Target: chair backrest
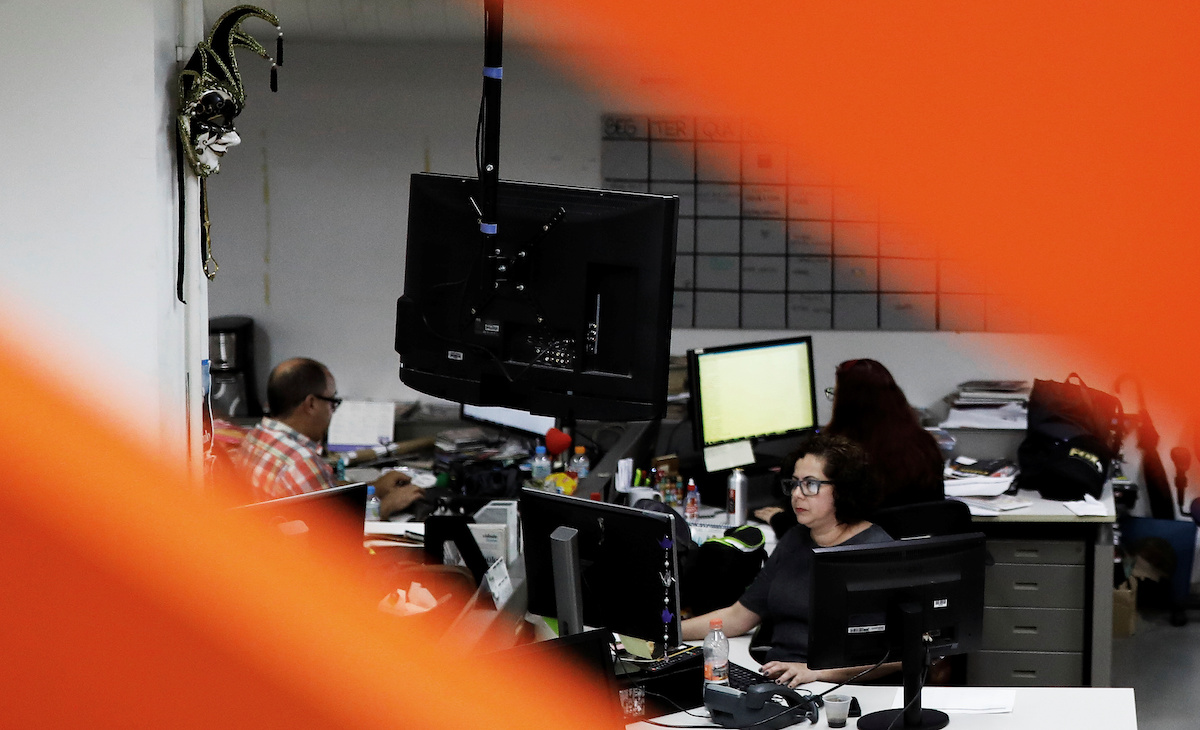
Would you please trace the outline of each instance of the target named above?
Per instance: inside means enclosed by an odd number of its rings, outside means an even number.
[[[931,536],[939,536],[974,532],[979,531],[972,524],[969,508],[965,503],[950,499],[939,500],[901,505],[881,509],[871,515],[870,521],[880,526],[894,539],[904,539]]]

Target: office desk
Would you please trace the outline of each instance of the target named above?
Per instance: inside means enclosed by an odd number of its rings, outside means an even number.
[[[1078,517],[1059,502],[1043,499],[1035,492],[1022,490],[1018,496],[1034,503],[1029,507],[989,516],[973,516],[973,521],[988,538],[988,549],[995,562],[986,572],[983,650],[971,655],[968,665],[968,681],[976,686],[1108,686],[1111,682],[1113,553],[1113,526],[1115,515],[1111,486],[1106,486],[1101,500],[1109,513],[1103,517]]]
[[[1013,712],[1001,714],[951,714],[949,728],[953,730],[1073,730],[1077,728],[1104,728],[1108,730],[1137,730],[1134,691],[1130,688],[1014,687],[1016,698]],[[864,714],[892,707],[898,688],[886,686],[848,686],[838,692],[857,696]],[[756,670],[759,666],[748,655],[749,636],[730,638],[730,660]],[[669,724],[711,726],[707,720],[682,713],[676,713],[655,719]],[[801,687],[819,693],[833,685],[827,683],[815,682]],[[627,726],[631,730],[654,730],[656,726],[638,721]],[[813,726],[802,723],[793,727],[828,727],[823,711],[818,723]],[[852,718],[846,726],[853,730],[856,721]]]
[[[1136,730],[1137,726],[1133,688],[1071,688],[1023,687],[1015,689],[1016,697],[1013,712],[1000,714],[981,714],[955,713],[950,715],[949,730],[1075,730],[1079,728],[1103,728],[1107,730]],[[839,691],[858,697],[864,714],[892,707],[897,688],[873,686],[848,686]],[[676,713],[655,719],[670,724],[713,727],[707,720],[682,713]],[[798,728],[828,728],[823,711],[815,726],[805,722],[792,726]],[[642,721],[626,726],[631,730],[656,730],[656,726]],[[851,730],[857,725],[852,717],[846,725]],[[812,689],[827,687],[821,683],[813,683]]]

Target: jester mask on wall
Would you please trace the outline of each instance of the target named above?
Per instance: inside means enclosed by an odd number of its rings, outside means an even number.
[[[240,142],[233,122],[245,106],[245,93],[234,52],[237,47],[246,48],[272,62],[270,87],[273,92],[277,89],[277,67],[283,63],[282,31],[275,15],[257,6],[239,5],[224,13],[213,26],[208,41],[199,43],[179,78],[180,105],[178,116],[178,133],[184,156],[194,173],[200,178],[203,251],[203,268],[207,277],[212,281],[218,268],[212,255],[207,199],[207,176],[219,171],[221,159],[227,150]],[[278,32],[275,58],[271,57],[262,44],[241,29],[242,22],[249,17],[256,17],[273,24]],[[182,272],[179,289],[182,295]]]

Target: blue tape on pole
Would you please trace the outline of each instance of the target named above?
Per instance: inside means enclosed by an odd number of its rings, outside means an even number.
[[[484,234],[491,235],[496,235],[497,231],[497,224],[491,223],[480,223],[480,229]]]
[[[503,71],[502,67],[484,67],[483,68],[483,76],[500,80],[503,76]]]

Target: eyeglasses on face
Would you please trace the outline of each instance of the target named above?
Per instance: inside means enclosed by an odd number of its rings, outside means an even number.
[[[835,391],[835,387],[831,386],[825,388],[824,391],[825,397],[830,401],[834,400]]]
[[[313,394],[315,398],[327,402],[331,404],[331,410],[336,411],[343,401],[343,399],[339,397],[330,397],[317,394]]]
[[[821,485],[833,485],[833,482],[829,480],[819,480],[813,477],[805,477],[801,479],[791,478],[786,478],[781,480],[781,485],[784,495],[790,497],[798,486],[804,495],[809,496],[815,496],[819,493]]]

